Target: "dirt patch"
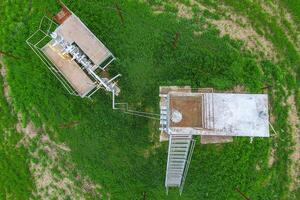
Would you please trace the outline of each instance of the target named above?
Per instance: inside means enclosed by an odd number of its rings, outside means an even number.
[[[263,53],[266,58],[269,58],[275,61],[277,57],[275,49],[272,43],[259,34],[249,25],[251,23],[244,24],[243,26],[236,22],[235,20],[236,18],[232,15],[231,14],[232,19],[223,19],[225,18],[218,20],[210,20],[211,23],[217,27],[220,31],[220,35],[222,36],[229,35],[232,39],[241,40],[244,42],[244,48],[245,48],[251,51],[252,53],[257,54],[257,52]],[[244,17],[242,21],[247,21]]]
[[[290,171],[290,176],[292,180],[292,182],[289,188],[291,192],[300,187],[300,137],[300,132],[299,128],[300,122],[299,118],[297,114],[297,109],[295,103],[295,97],[296,96],[292,95],[287,99],[287,103],[290,107],[289,113],[288,116],[288,121],[291,126],[292,136],[294,144],[293,148],[293,152],[290,157],[291,161],[292,161]]]
[[[155,142],[153,146],[149,147],[151,148],[145,150],[143,154],[145,158],[149,158],[149,157],[152,153],[156,151],[156,149],[160,148],[161,147],[161,143]]]
[[[242,40],[244,43],[244,48],[251,51],[254,54],[261,57],[272,60],[277,61],[279,57],[272,42],[268,40],[263,36],[259,34],[253,29],[249,20],[245,16],[238,15],[234,12],[228,7],[224,5],[220,4],[217,9],[206,6],[194,0],[192,0],[189,5],[182,4],[177,1],[173,1],[178,11],[177,15],[180,17],[190,19],[193,17],[192,7],[196,6],[202,11],[206,10],[212,13],[222,13],[223,18],[217,20],[208,18],[206,19],[209,24],[213,24],[216,28],[220,30],[220,35],[223,36],[228,35],[233,39],[238,40]],[[161,5],[153,7],[155,12],[159,7],[159,12],[163,12],[165,3],[161,3]],[[203,32],[195,32],[195,35],[199,35]],[[268,11],[271,12],[271,10]]]
[[[72,163],[70,155],[69,156],[70,148],[64,144],[59,144],[50,139],[49,135],[42,129],[37,128],[30,122],[26,127],[21,129],[24,135],[24,137],[18,145],[24,144],[29,149],[30,157],[30,170],[34,180],[37,190],[33,195],[38,198],[45,199],[85,199],[86,194],[96,199],[101,199],[102,197],[101,186],[93,182],[89,177],[83,176],[76,170],[76,166]]]
[[[221,136],[205,135],[201,135],[201,144],[214,144],[229,143],[233,142],[233,137],[231,136]]]
[[[37,128],[31,121],[24,127],[22,127],[21,118],[21,114],[18,114],[18,121],[16,125],[16,129],[18,132],[23,134],[23,138],[17,143],[16,148],[23,146],[28,149],[30,164],[29,168],[34,180],[37,190],[33,194],[34,197],[42,199],[84,199],[86,195],[91,195],[96,199],[102,198],[101,186],[92,182],[88,177],[84,177],[80,175],[80,172],[76,171],[74,164],[71,161],[70,155],[68,154],[71,150],[66,144],[58,144],[50,139],[49,135],[45,133],[44,128]],[[76,180],[73,175],[76,174],[83,178]],[[83,185],[87,185],[90,187],[83,187]]]
[[[6,79],[7,75],[6,67],[5,66],[2,60],[2,58],[0,55],[0,74],[3,78],[4,82],[3,80],[3,88],[4,96],[9,104],[11,105],[12,104],[12,100],[9,94],[9,86]]]
[[[23,146],[29,150],[29,158],[30,164],[29,168],[34,180],[37,189],[33,194],[34,197],[38,199],[85,199],[86,196],[90,196],[94,199],[102,199],[103,195],[101,190],[101,186],[93,182],[89,177],[81,175],[79,171],[77,171],[75,165],[71,162],[70,149],[66,144],[59,144],[50,139],[49,135],[45,133],[45,126],[42,128],[37,128],[33,122],[29,121],[24,128],[22,125],[22,116],[19,112],[17,115],[17,122],[15,126],[16,130],[21,134],[23,134],[23,138],[17,143],[16,148]],[[0,75],[4,77],[4,94],[8,102],[11,104],[11,99],[9,95],[9,86],[5,78],[7,74],[5,67],[0,57],[0,63],[2,66],[0,69]],[[110,199],[110,193],[105,195]],[[80,178],[76,179],[75,174]],[[16,114],[15,110],[12,111]]]
[[[276,4],[270,3],[272,2],[267,2],[261,1],[260,4],[264,12],[265,11],[268,15],[272,16],[276,16],[276,12],[274,12],[276,9]]]
[[[200,3],[195,0],[190,0],[191,5],[194,6],[199,6],[197,7],[201,10],[208,10],[210,12],[214,13],[217,11],[215,9],[207,6],[204,6],[204,5]]]
[[[153,144],[153,145],[148,148],[144,150],[143,155],[146,158],[150,158],[148,157],[152,154],[155,154],[156,150],[161,147],[161,143],[158,140],[158,135],[156,130],[157,129],[152,127],[157,127],[159,126],[158,121],[154,120],[150,120],[148,126],[149,126],[149,130],[151,130],[151,133],[149,139]],[[150,110],[148,111],[152,112],[154,111]],[[155,130],[152,130],[153,129]]]
[[[268,166],[270,169],[272,167],[275,161],[275,152],[276,152],[274,148],[273,147],[270,151],[269,155]]]
[[[269,16],[274,18],[275,19],[277,24],[281,27],[288,39],[295,48],[299,51],[300,51],[300,34],[297,23],[296,24],[293,18],[293,17],[289,12],[289,11],[282,6],[275,2],[271,2],[261,1],[260,4],[262,8]],[[286,28],[288,24],[289,28]]]
[[[246,93],[246,90],[244,86],[242,85],[238,85],[234,87],[233,90],[234,93]]]
[[[240,40],[244,41],[244,48],[259,56],[262,54],[266,58],[276,61],[278,57],[273,44],[263,36],[258,34],[252,27],[250,21],[246,17],[239,15],[235,13],[228,7],[221,4],[218,7],[218,11],[213,8],[208,7],[201,4],[193,0],[190,7],[185,6],[187,5],[176,3],[177,7],[179,11],[178,14],[179,17],[191,18],[193,15],[191,8],[191,6],[198,6],[200,10],[207,10],[212,13],[218,13],[216,12],[224,13],[224,17],[218,20],[212,19],[207,19],[208,22],[216,26],[220,31],[221,36],[229,35],[233,39]]]
[[[165,7],[163,5],[159,5],[157,6],[152,6],[153,13],[156,14],[160,14],[164,12],[165,11]]]
[[[176,3],[176,7],[178,8],[178,16],[181,17],[185,18],[190,19],[193,17],[193,13],[191,7],[189,7],[181,3]]]

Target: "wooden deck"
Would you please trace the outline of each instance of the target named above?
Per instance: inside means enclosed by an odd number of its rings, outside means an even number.
[[[182,119],[180,122],[176,123],[170,121],[170,127],[189,127],[200,128],[203,126],[202,119],[202,96],[179,96],[170,94],[170,113],[171,113],[175,110],[179,111],[182,115]]]
[[[67,41],[71,43],[75,42],[83,51],[93,62],[94,64],[98,66],[111,56],[110,52],[96,37],[81,21],[78,17],[73,14],[64,21],[64,23],[59,26],[55,31],[56,33],[60,35]]]
[[[96,86],[94,83],[75,61],[71,61],[71,59],[66,57],[64,57],[60,54],[59,49],[55,49],[51,46],[51,43],[42,48],[43,53],[47,56],[47,57],[57,68],[64,77],[72,86],[76,91],[82,97],[95,88]],[[58,48],[58,46],[55,46],[55,48]]]
[[[56,14],[53,18],[57,23],[62,24],[66,19],[72,15],[71,11],[70,11],[64,6],[63,6],[60,12]]]

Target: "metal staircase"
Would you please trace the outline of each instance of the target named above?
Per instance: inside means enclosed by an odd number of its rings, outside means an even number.
[[[167,193],[169,187],[179,187],[180,189],[180,194],[182,192],[186,175],[188,170],[193,151],[195,143],[193,139],[192,140],[192,135],[170,135],[169,140],[169,144],[168,157],[166,175],[165,186],[167,189]]]

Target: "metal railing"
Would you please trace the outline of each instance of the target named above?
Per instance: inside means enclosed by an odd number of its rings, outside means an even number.
[[[134,115],[136,116],[143,117],[156,120],[160,120],[160,114],[148,112],[137,111],[129,109],[129,107],[128,103],[116,103],[115,96],[115,92],[113,89],[112,94],[112,108],[115,110],[119,110],[126,114]]]
[[[184,188],[185,181],[188,171],[191,160],[195,145],[195,141],[193,138],[191,141],[191,144],[189,152],[187,161],[186,166],[184,171],[184,175],[183,176],[181,185],[179,190],[180,194],[181,195],[183,191],[183,186]]]

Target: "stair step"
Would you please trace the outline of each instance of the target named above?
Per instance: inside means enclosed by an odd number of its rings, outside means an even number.
[[[170,164],[170,168],[175,167],[180,167],[184,166],[184,162],[172,162],[172,161],[168,164]]]
[[[179,174],[171,175],[170,174],[166,177],[170,180],[171,179],[179,179],[179,180],[183,177]]]
[[[167,184],[167,187],[179,187],[181,185],[179,184],[173,184],[169,183],[171,184]]]
[[[181,179],[183,179],[181,177],[177,178],[174,178],[168,177],[168,182],[171,183],[175,184],[176,183],[181,183]]]
[[[181,140],[188,140],[192,139],[192,136],[190,135],[173,135],[173,139],[174,141]]]
[[[171,151],[170,156],[172,156],[185,155],[186,155],[186,152],[172,152]]]
[[[181,147],[188,148],[189,146],[189,144],[176,143],[171,145],[173,146],[171,147]]]
[[[177,171],[183,170],[185,165],[183,164],[177,164],[179,165],[172,164],[171,166],[170,164],[169,170],[179,170]]]
[[[178,166],[185,164],[185,161],[171,161],[170,164],[171,164],[177,165],[178,163]]]
[[[168,175],[180,175],[181,177],[181,173],[173,172],[169,172]]]
[[[182,174],[183,170],[184,169],[170,169],[169,173],[175,173]]]
[[[182,156],[170,156],[170,159],[186,159],[186,156],[184,155]]]
[[[175,148],[177,147],[172,147],[171,150],[172,152],[176,151],[181,152],[186,152],[187,150],[187,148],[179,147]]]
[[[189,144],[190,142],[191,141],[186,139],[178,140],[174,140],[173,138],[172,143],[173,144]]]
[[[170,171],[167,175],[170,173],[176,174],[175,173],[182,175],[183,171],[184,170],[179,170],[175,171]]]
[[[172,164],[169,168],[169,170],[173,170],[171,169],[178,170],[183,170],[185,165],[185,163],[181,163],[177,164],[173,163]]]
[[[182,182],[178,183],[180,182],[170,182],[166,184],[168,185],[166,186],[171,187],[179,187],[181,183]]]
[[[167,116],[165,115],[160,115],[160,119],[163,120],[167,120]]]
[[[167,110],[167,106],[160,106],[160,109],[163,110]]]
[[[167,121],[164,120],[160,120],[160,124],[163,125],[167,125]]]
[[[167,116],[167,111],[162,111],[161,109],[160,114],[163,115]]]
[[[183,178],[168,178],[168,182],[173,184],[177,184],[175,183],[180,184],[181,183],[181,179]]]
[[[177,161],[185,161],[187,160],[182,158],[180,159],[176,158],[173,158],[172,157],[171,162],[175,161],[179,162]]]

